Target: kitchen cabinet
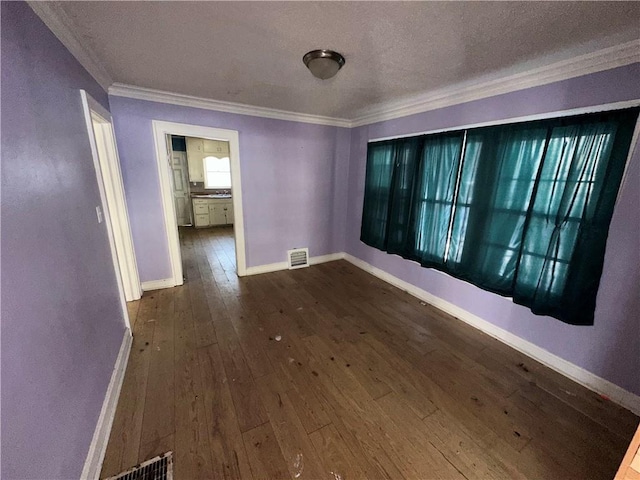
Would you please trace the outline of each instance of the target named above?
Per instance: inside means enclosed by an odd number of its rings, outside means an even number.
[[[209,221],[210,217],[208,213],[205,215],[199,214],[195,214],[195,227],[206,227],[210,226],[210,225]]]
[[[233,205],[231,201],[214,202],[209,208],[210,214],[210,219],[211,225],[228,225],[233,224],[234,217],[233,216]]]
[[[221,203],[214,203],[209,206],[210,224],[215,226],[218,225],[226,225],[225,204]]]
[[[204,182],[204,157],[206,156],[204,150],[204,140],[202,139],[191,138],[187,137],[186,139],[187,151],[187,159],[189,175],[189,182]]]
[[[226,223],[229,224],[234,224],[234,218],[233,205],[231,202],[228,204],[228,208],[225,209],[225,213]]]
[[[225,225],[230,225],[234,223],[233,204],[231,199],[221,199],[193,198],[193,207],[196,227],[203,227]]]
[[[204,139],[203,142],[203,151],[206,157],[210,155],[220,158],[229,156],[229,145],[227,141],[208,140]]]

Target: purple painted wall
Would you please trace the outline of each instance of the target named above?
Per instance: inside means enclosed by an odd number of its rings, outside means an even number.
[[[105,106],[108,97],[24,2],[2,2],[1,102],[2,270],[1,314],[2,462],[0,475],[3,479],[22,478],[78,478],[81,473],[125,329],[109,247],[105,224],[97,224],[95,210],[100,198],[78,89],[85,89]]]
[[[345,156],[349,148],[349,129],[261,118],[110,96],[111,111],[113,116],[140,278],[142,282],[163,279],[171,276],[153,139],[152,120],[158,120],[234,130],[239,131],[247,267],[286,261],[286,251],[291,248],[308,246],[311,257],[342,251],[344,214],[347,185],[347,164]]]
[[[640,394],[640,247],[640,145],[636,145],[611,223],[603,274],[597,300],[595,326],[589,327],[568,325],[549,317],[533,315],[527,308],[514,304],[509,300],[438,272],[372,248],[359,241],[363,198],[367,140],[440,129],[640,98],[640,63],[564,81],[361,127],[352,130],[350,156],[346,246],[347,252],[397,277],[423,289],[634,393]]]
[[[286,249],[296,246],[309,246],[312,256],[345,251],[467,310],[630,391],[640,394],[640,348],[634,339],[640,338],[639,252],[640,162],[638,148],[631,163],[612,222],[596,315],[596,324],[592,327],[569,326],[549,317],[535,316],[527,309],[468,284],[364,245],[359,240],[367,140],[375,138],[407,134],[640,98],[640,64],[609,71],[353,129],[346,129],[245,116],[110,96],[111,109],[114,119],[141,281],[159,280],[171,276],[162,214],[151,123],[152,119],[239,130],[240,142],[247,266],[255,266],[284,261]]]

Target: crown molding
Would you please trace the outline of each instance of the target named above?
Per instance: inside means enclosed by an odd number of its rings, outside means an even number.
[[[28,1],[27,3],[36,14],[77,60],[106,92],[113,81],[107,70],[103,67],[95,53],[78,36],[71,27],[74,21],[56,4],[59,2],[35,1]]]
[[[222,101],[152,89],[118,83],[114,83],[108,90],[109,95],[163,103],[230,113],[297,122],[343,127],[351,127],[350,120],[287,111],[232,102]]]
[[[128,85],[115,83],[94,52],[74,32],[73,21],[56,2],[28,1],[30,7],[96,81],[111,95],[252,116],[350,128],[402,117],[524,89],[534,87],[640,62],[640,40],[635,40],[522,72],[491,79],[463,83],[390,102],[381,103],[359,110],[354,119],[346,119],[314,115],[210,99]]]
[[[635,40],[518,73],[480,81],[466,82],[399,100],[377,104],[357,111],[354,119],[346,119],[308,114],[211,99],[123,84],[115,83],[94,52],[74,33],[73,22],[55,2],[27,1],[29,5],[55,35],[89,73],[110,95],[224,112],[289,121],[351,128],[407,116],[551,83],[640,62],[640,40]]]
[[[358,116],[351,121],[351,126],[355,127],[393,119],[503,94],[564,80],[640,62],[640,39],[628,42],[533,69],[524,72],[473,83],[469,82],[414,96],[398,101],[386,102],[360,110]]]
[[[469,82],[418,95],[399,101],[383,103],[361,110],[359,115],[352,120],[307,114],[210,99],[122,84],[116,82],[108,90],[110,95],[231,113],[299,122],[351,128],[425,112],[432,110],[560,81],[635,63],[640,62],[640,40],[635,40],[607,48],[519,73],[473,83]]]

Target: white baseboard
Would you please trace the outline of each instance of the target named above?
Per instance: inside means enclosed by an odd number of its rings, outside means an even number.
[[[246,276],[273,272],[288,269],[288,263],[285,261],[281,262],[251,267],[247,267],[246,272]],[[343,259],[345,254],[342,252],[336,253],[312,257],[309,257],[309,265],[315,265],[336,260]]]
[[[81,480],[91,480],[98,479],[102,466],[111,430],[122,385],[124,378],[132,342],[132,336],[130,330],[126,328],[118,356],[115,363],[114,368],[94,433],[81,476]]]
[[[170,288],[176,286],[173,278],[169,278],[165,279],[144,282],[141,285],[141,287],[144,292],[149,291],[162,289],[166,288]]]
[[[495,338],[526,355],[586,387],[600,394],[606,395],[611,400],[628,409],[637,415],[640,415],[640,396],[626,390],[621,387],[582,368],[473,314],[451,303],[433,295],[372,265],[349,254],[343,254],[343,258],[354,265],[430,304]]]
[[[309,260],[310,265],[314,265],[333,261],[343,259],[345,258],[345,252],[340,252],[336,253],[319,256],[314,257],[310,257]]]
[[[274,272],[276,271],[285,270],[288,268],[288,264],[285,260],[285,262],[280,262],[269,264],[262,265],[251,267],[246,267],[246,276],[255,275]]]

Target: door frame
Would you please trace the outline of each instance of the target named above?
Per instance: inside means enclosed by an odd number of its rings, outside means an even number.
[[[229,143],[232,187],[232,200],[234,211],[234,231],[236,258],[236,272],[238,276],[246,276],[246,259],[240,161],[239,140],[239,133],[235,130],[217,128],[156,120],[152,120],[152,126],[156,151],[156,157],[166,235],[172,272],[172,281],[174,285],[183,285],[183,274],[180,247],[172,184],[166,157],[169,147],[167,143],[167,135],[175,135],[225,141]]]
[[[109,241],[112,259],[124,315],[128,327],[130,328],[126,305],[126,301],[133,301],[141,298],[142,291],[138,273],[121,173],[119,160],[111,116],[108,111],[84,90],[80,90],[81,101],[102,205],[103,215]]]

